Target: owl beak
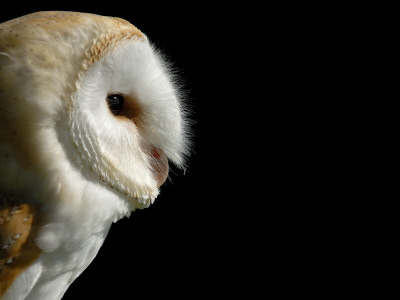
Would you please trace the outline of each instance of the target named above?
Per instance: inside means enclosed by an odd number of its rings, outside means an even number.
[[[164,152],[159,149],[155,148],[154,147],[151,151],[151,165],[154,176],[157,182],[157,188],[161,186],[165,181],[168,176],[169,167],[168,164],[168,160]]]

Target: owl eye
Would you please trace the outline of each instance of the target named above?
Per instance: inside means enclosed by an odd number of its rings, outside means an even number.
[[[111,94],[107,96],[107,103],[109,108],[113,115],[117,116],[120,115],[123,109],[124,101],[124,96],[120,94]]]

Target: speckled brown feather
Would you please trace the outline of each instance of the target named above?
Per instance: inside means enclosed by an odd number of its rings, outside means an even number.
[[[0,205],[0,298],[5,292],[12,283],[13,283],[17,276],[32,264],[40,254],[41,250],[33,243],[37,233],[37,214],[33,206],[26,203],[18,204],[8,201],[3,201]]]

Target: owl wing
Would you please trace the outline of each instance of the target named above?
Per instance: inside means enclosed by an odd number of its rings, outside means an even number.
[[[33,268],[29,268],[37,259],[41,252],[40,248],[34,243],[38,230],[37,221],[38,217],[37,213],[32,205],[25,203],[16,204],[11,201],[3,200],[0,204],[0,299],[4,294],[7,299],[20,299],[29,293],[40,275],[40,265],[37,265]]]

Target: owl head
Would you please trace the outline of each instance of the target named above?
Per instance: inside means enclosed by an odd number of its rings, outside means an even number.
[[[0,151],[2,174],[8,174],[0,179],[0,188],[10,193],[23,190],[27,193],[36,193],[32,187],[49,183],[49,189],[62,188],[60,176],[68,177],[68,173],[74,173],[83,180],[102,187],[126,201],[133,209],[147,206],[157,197],[160,185],[167,179],[169,161],[180,167],[184,168],[189,149],[186,110],[170,67],[154,48],[145,35],[130,23],[122,19],[82,13],[64,12],[40,12],[12,20],[2,24],[0,30]]]

